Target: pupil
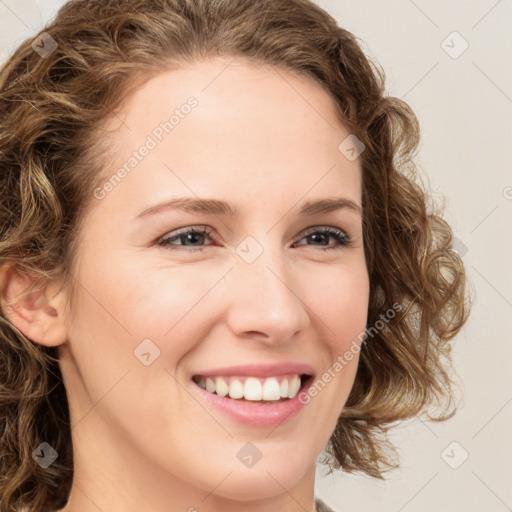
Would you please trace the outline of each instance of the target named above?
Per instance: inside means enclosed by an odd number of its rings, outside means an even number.
[[[317,240],[317,237],[324,237],[324,242],[326,241],[325,238],[328,235],[326,235],[322,233],[317,233],[310,236],[313,238],[313,241],[317,241],[322,242],[322,240]],[[325,246],[325,243],[324,244]]]
[[[199,233],[188,233],[190,234],[186,235],[187,239],[191,242],[193,243],[197,243],[197,241],[195,238],[199,236],[199,237],[204,236]]]

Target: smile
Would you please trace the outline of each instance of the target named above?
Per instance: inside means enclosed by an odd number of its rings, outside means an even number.
[[[297,395],[303,383],[310,376],[295,373],[285,375],[273,376],[265,378],[261,378],[250,376],[212,376],[204,377],[200,375],[195,375],[192,380],[200,387],[213,394],[223,397],[228,397],[233,399],[271,403],[292,399]]]

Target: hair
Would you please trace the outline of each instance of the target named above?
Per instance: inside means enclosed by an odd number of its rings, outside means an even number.
[[[53,38],[58,45],[51,54],[42,56],[32,48],[33,38],[25,40],[0,69],[0,266],[34,277],[39,284],[58,278],[71,293],[67,306],[73,312],[78,247],[76,242],[81,222],[92,202],[94,188],[103,181],[107,151],[102,145],[105,124],[136,87],[150,77],[182,65],[220,56],[237,57],[307,77],[319,84],[333,97],[340,122],[365,145],[361,156],[364,251],[371,285],[367,324],[373,335],[362,343],[355,382],[325,451],[331,468],[378,477],[398,464],[387,431],[398,422],[428,412],[430,420],[445,420],[456,412],[450,340],[460,331],[470,313],[464,264],[453,248],[453,232],[423,186],[414,159],[420,137],[418,120],[406,102],[385,94],[385,75],[382,68],[365,55],[360,41],[320,7],[308,0],[71,0],[60,9],[56,17],[41,30]],[[68,401],[60,370],[58,349],[31,342],[0,312],[0,509],[9,512],[25,510],[41,511],[64,504],[73,482],[73,456]],[[30,455],[43,442],[49,443],[59,455],[49,468],[41,468]],[[400,311],[390,319],[387,311]]]

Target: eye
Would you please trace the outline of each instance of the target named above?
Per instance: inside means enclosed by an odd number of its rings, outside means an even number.
[[[177,246],[172,242],[178,241],[183,242],[183,245],[194,248],[194,244],[199,243],[211,235],[211,230],[206,227],[202,227],[198,228],[194,227],[195,228],[186,228],[169,237],[164,237],[159,240],[158,245],[162,246],[170,250],[184,250]],[[197,246],[195,250],[202,250],[202,246]],[[193,245],[185,245],[190,242]]]
[[[157,244],[169,250],[186,250],[181,247],[190,247],[189,251],[195,252],[203,250],[205,240],[211,237],[212,231],[209,227],[192,227],[183,229],[172,235],[160,238]],[[302,240],[308,239],[314,242],[319,242],[320,246],[324,245],[327,247],[321,247],[322,250],[337,249],[349,246],[352,242],[348,235],[338,228],[326,227],[324,228],[312,228],[306,232]],[[337,242],[333,245],[328,243],[330,237]],[[174,242],[181,242],[179,245]]]
[[[338,249],[349,246],[352,242],[348,235],[340,229],[336,228],[328,227],[323,228],[313,228],[307,231],[303,239],[301,240],[308,239],[319,242],[323,245],[326,245],[326,247],[322,247],[322,250]],[[329,245],[328,243],[329,238],[332,238],[336,240],[337,244],[333,245]],[[327,242],[326,244],[321,242]]]

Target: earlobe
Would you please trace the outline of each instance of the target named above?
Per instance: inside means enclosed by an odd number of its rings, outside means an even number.
[[[50,292],[54,287],[54,282],[48,282],[44,285],[37,285],[38,277],[20,273],[13,264],[9,263],[0,268],[0,305],[2,313],[12,324],[28,338],[34,342],[48,346],[57,346],[63,344],[66,340],[66,331],[63,319],[63,300],[62,293],[55,294]]]

